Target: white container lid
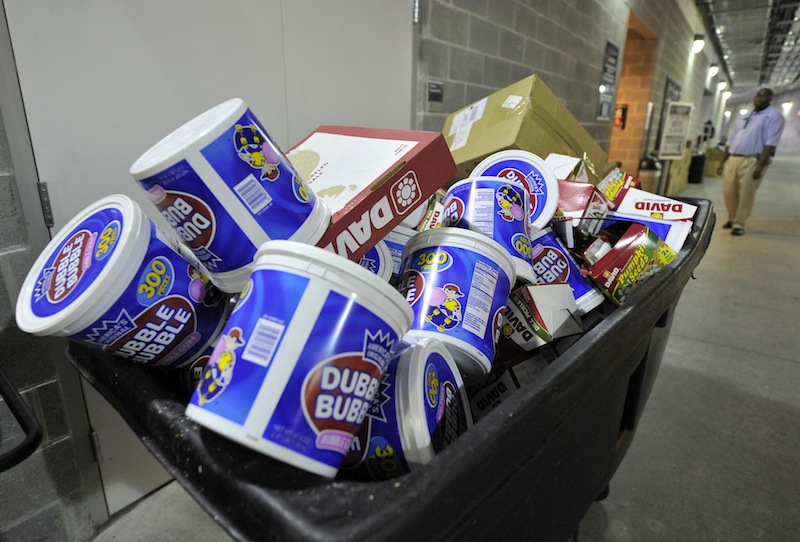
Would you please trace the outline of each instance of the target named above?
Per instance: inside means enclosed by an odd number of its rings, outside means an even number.
[[[126,289],[140,266],[150,242],[150,222],[135,202],[127,196],[117,194],[98,200],[79,213],[51,240],[37,259],[24,281],[16,306],[16,320],[21,330],[38,335],[70,336],[86,328],[109,309]],[[113,251],[102,264],[102,269],[88,286],[82,285],[73,298],[70,292],[57,304],[66,303],[49,316],[38,316],[34,311],[34,296],[39,292],[38,298],[42,298],[41,290],[53,277],[45,267],[83,225],[95,215],[105,211],[121,215],[122,225],[113,244]],[[75,286],[81,282],[82,274]]]
[[[362,258],[362,264],[369,255],[376,257],[374,274],[388,282],[391,278],[393,268],[391,252],[385,242],[381,240],[368,251]],[[364,265],[360,266],[366,268]]]
[[[420,247],[441,246],[453,246],[474,251],[497,262],[506,273],[512,287],[516,279],[516,265],[512,256],[498,243],[491,238],[481,233],[466,229],[451,227],[442,227],[418,233],[407,242],[403,254],[403,260],[410,254]]]
[[[246,104],[241,98],[233,98],[215,106],[189,121],[159,141],[138,158],[130,168],[130,174],[137,180],[144,179],[156,174],[181,160],[184,152],[191,148],[203,148],[215,140],[230,128],[231,124],[240,118],[248,108]]]
[[[410,305],[401,294],[384,280],[356,263],[333,252],[317,247],[294,241],[280,240],[272,240],[261,245],[254,257],[254,271],[263,268],[279,267],[295,272],[303,272],[326,280],[345,291],[352,292],[371,301],[374,310],[380,314],[401,336],[409,330],[414,314]]]
[[[426,338],[415,342],[403,352],[399,360],[395,380],[395,398],[399,429],[404,455],[411,469],[425,464],[435,456],[436,452],[426,411],[438,407],[440,403],[430,406],[426,399],[426,371],[431,355],[439,355],[444,361],[445,367],[440,363],[436,364],[437,373],[444,371],[451,373],[456,389],[456,399],[464,415],[463,426],[458,428],[465,430],[472,426],[472,419],[469,404],[458,367],[445,344],[435,338]],[[439,397],[440,402],[446,398]],[[440,387],[439,392],[445,392]],[[445,405],[445,415],[448,410]],[[441,443],[445,446],[450,443]]]
[[[504,170],[504,165],[509,164],[513,161],[521,162],[522,166],[518,171],[525,177],[523,184],[530,184],[530,176],[541,177],[541,186],[532,189],[529,187],[531,206],[534,210],[530,218],[530,223],[533,228],[542,228],[548,225],[556,212],[559,196],[559,188],[557,179],[550,166],[540,157],[530,152],[522,150],[504,150],[490,155],[478,164],[470,174],[470,177],[496,176]]]
[[[605,299],[605,295],[599,291],[593,285],[593,288],[576,300],[576,305],[578,309],[578,314],[582,316],[588,313],[603,303]]]

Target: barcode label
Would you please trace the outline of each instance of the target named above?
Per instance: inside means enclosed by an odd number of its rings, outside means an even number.
[[[269,365],[285,328],[283,324],[278,323],[262,318],[256,323],[242,355],[242,358],[265,367]]]
[[[256,179],[254,175],[251,174],[233,188],[254,215],[267,207],[271,203],[272,199],[269,194],[262,186],[260,182]]]

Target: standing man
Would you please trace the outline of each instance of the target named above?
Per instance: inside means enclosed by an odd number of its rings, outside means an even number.
[[[762,88],[756,94],[753,100],[754,110],[737,120],[730,131],[727,145],[717,167],[717,174],[724,174],[723,192],[727,210],[728,221],[722,227],[730,228],[733,235],[745,235],[745,224],[753,209],[756,191],[762,182],[780,139],[785,123],[784,117],[778,109],[770,105],[774,95],[772,89]]]

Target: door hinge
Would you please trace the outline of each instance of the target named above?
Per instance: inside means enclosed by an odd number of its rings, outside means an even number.
[[[54,220],[52,208],[46,183],[38,182],[37,186],[40,198],[45,223],[48,228],[54,227]]]
[[[95,431],[91,430],[89,434],[93,455],[95,459],[98,464],[102,463],[102,456],[100,438],[99,434]]]

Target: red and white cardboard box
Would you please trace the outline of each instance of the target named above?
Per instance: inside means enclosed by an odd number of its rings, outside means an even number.
[[[584,161],[579,158],[562,154],[550,153],[544,161],[551,167],[558,181],[570,181],[584,183],[589,183],[589,178]]]
[[[568,283],[553,283],[540,285],[530,285],[519,288],[510,295],[503,318],[503,323],[501,327],[498,348],[506,354],[513,354],[518,349],[528,352],[546,344],[559,337],[582,333],[583,329],[572,290]],[[499,344],[507,341],[512,344]]]
[[[363,254],[403,221],[404,217],[415,210],[456,174],[457,168],[442,134],[431,132],[337,126],[321,126],[285,154],[317,196],[323,199],[332,210],[331,226],[316,245],[358,262]]]
[[[616,167],[602,180],[598,183],[597,187],[608,199],[611,203],[612,208],[616,208],[622,201],[626,195],[628,190],[632,188],[639,188],[641,184],[639,180],[635,177]]]
[[[632,223],[621,237],[614,244],[611,250],[590,267],[588,272],[599,286],[604,289],[608,297],[618,305],[623,303],[629,294],[656,272],[670,264],[677,256],[676,252],[644,224]]]
[[[657,218],[669,220],[692,220],[697,210],[697,206],[660,195],[648,192],[635,188],[629,188],[616,209],[621,214]]]
[[[572,219],[572,226],[577,228],[586,235],[595,236],[603,223],[604,218],[611,207],[611,203],[599,189],[592,184],[558,180],[559,196],[556,215]]]

